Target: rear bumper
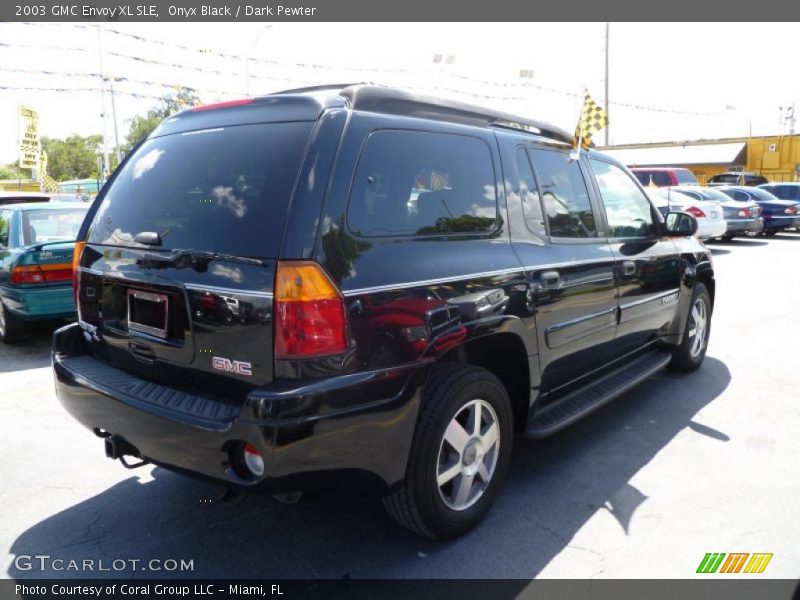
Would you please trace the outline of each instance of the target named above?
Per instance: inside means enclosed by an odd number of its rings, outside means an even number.
[[[83,332],[77,323],[55,331],[53,345],[53,364],[57,396],[67,411],[87,428],[117,436],[136,448],[137,456],[168,468],[240,488],[260,488],[276,492],[325,487],[350,479],[382,490],[403,479],[418,410],[422,386],[429,364],[416,364],[398,369],[372,371],[255,390],[239,405],[192,395],[183,391],[142,380],[87,355]],[[264,477],[254,481],[241,477],[231,454],[245,442],[255,445],[265,459]]]
[[[75,306],[71,284],[65,285],[52,285],[45,287],[3,287],[2,294],[5,304],[12,313],[25,319],[32,319],[67,317],[75,316]]]
[[[727,226],[726,230],[726,234],[760,233],[764,228],[764,219],[760,217],[757,219],[726,219]]]
[[[711,221],[707,219],[698,220],[698,230],[695,236],[701,239],[708,239],[718,237],[724,235],[727,230],[727,225],[726,221],[722,220]]]
[[[796,227],[800,224],[800,217],[789,215],[770,215],[765,217],[764,229],[768,231],[773,231]]]

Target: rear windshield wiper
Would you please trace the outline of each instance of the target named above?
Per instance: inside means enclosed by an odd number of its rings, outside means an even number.
[[[160,254],[151,252],[145,253],[141,261],[141,265],[156,268],[174,267],[179,268],[193,268],[199,271],[206,271],[209,262],[215,260],[219,261],[234,262],[259,266],[267,266],[268,262],[258,259],[215,252],[187,249],[175,249],[169,254]]]

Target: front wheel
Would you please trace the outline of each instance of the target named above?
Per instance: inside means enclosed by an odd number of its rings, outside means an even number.
[[[513,431],[511,403],[505,387],[490,371],[474,366],[440,365],[432,372],[423,394],[423,403],[412,443],[405,479],[382,500],[390,516],[405,528],[430,538],[449,538],[463,534],[475,527],[488,512],[506,475],[511,454]]]
[[[668,367],[674,370],[687,372],[697,370],[703,361],[706,353],[709,338],[711,322],[711,302],[709,293],[704,284],[697,282],[694,286],[689,313],[685,327],[682,342],[672,351],[672,359]]]

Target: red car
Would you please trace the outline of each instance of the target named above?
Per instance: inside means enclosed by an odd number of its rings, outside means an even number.
[[[700,185],[693,173],[689,169],[674,167],[634,167],[629,169],[637,178],[643,186],[648,186],[653,185],[659,187],[663,187],[681,185]]]

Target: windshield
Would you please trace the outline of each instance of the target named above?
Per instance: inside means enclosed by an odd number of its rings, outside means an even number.
[[[775,195],[764,189],[757,188],[753,188],[747,191],[756,198],[761,201],[772,201],[779,200]]]
[[[703,199],[722,202],[726,202],[732,199],[725,194],[718,190],[711,188],[701,188],[696,191]]]
[[[698,181],[697,180],[692,172],[686,169],[677,169],[675,171],[678,184],[682,184],[697,185]]]
[[[160,249],[194,249],[240,256],[273,257],[277,255],[286,211],[313,122],[295,122],[232,126],[170,135],[149,140],[138,149],[115,179],[94,218],[87,239],[90,243],[119,246],[143,247],[133,240],[140,232],[155,232],[161,237]]]
[[[86,209],[61,209],[57,210],[22,211],[22,221],[23,245],[27,246],[40,243],[59,241],[68,241],[75,240],[86,213]]]

